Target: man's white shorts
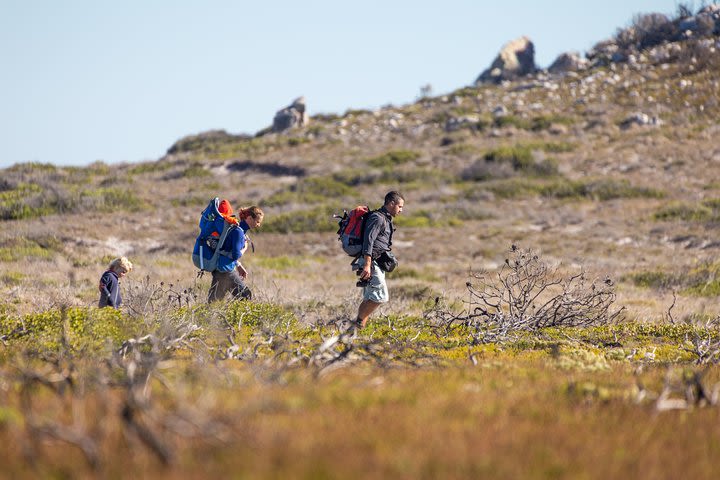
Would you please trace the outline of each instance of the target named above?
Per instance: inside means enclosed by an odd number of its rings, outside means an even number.
[[[385,272],[381,270],[374,260],[371,271],[371,277],[367,286],[363,288],[363,299],[378,303],[386,303],[389,299],[389,294],[385,278]],[[358,264],[361,269],[365,264],[364,258],[360,258]]]

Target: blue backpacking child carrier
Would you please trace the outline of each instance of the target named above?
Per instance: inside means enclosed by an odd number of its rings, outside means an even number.
[[[220,199],[216,197],[210,202],[201,215],[199,223],[200,232],[196,240],[192,255],[193,264],[202,271],[212,272],[217,269],[218,259],[220,255],[230,257],[230,252],[221,250],[227,236],[237,226],[227,221],[219,211]]]

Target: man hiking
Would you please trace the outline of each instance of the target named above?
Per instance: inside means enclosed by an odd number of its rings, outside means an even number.
[[[354,326],[359,329],[364,328],[370,315],[382,304],[388,302],[389,296],[384,272],[393,270],[397,264],[391,251],[392,235],[394,230],[393,219],[402,212],[404,205],[404,197],[398,191],[392,191],[387,193],[384,199],[384,205],[379,209],[370,213],[366,221],[363,236],[363,243],[361,255],[352,267],[359,271],[360,281],[358,285],[363,287],[363,300],[360,304]]]

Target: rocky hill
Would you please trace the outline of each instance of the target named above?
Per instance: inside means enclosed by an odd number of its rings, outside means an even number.
[[[425,97],[412,104],[373,111],[349,110],[343,114],[306,116],[303,104],[302,121],[285,121],[286,129],[269,128],[254,135],[235,135],[217,130],[179,139],[162,159],[144,163],[66,168],[43,164],[21,164],[2,170],[0,178],[0,290],[0,311],[30,311],[56,304],[94,304],[97,294],[96,282],[110,258],[127,254],[138,267],[126,281],[129,288],[164,282],[183,289],[207,290],[207,276],[197,281],[190,257],[199,213],[214,195],[230,199],[235,206],[257,204],[266,211],[266,223],[254,239],[256,250],[246,262],[258,298],[294,306],[306,317],[353,309],[357,295],[354,279],[334,234],[337,226],[331,215],[362,202],[377,206],[388,189],[400,189],[407,197],[406,209],[393,242],[402,264],[389,283],[395,299],[385,312],[417,312],[434,297],[462,298],[469,271],[500,266],[511,243],[539,250],[562,270],[584,269],[591,277],[610,277],[617,284],[618,300],[631,318],[652,321],[663,317],[677,295],[673,316],[697,321],[718,310],[720,237],[720,157],[718,111],[720,96],[720,11],[714,6],[673,19],[655,15],[639,16],[631,27],[596,45],[583,59],[574,54],[562,55],[547,71],[534,68],[514,73],[496,62],[476,84],[439,97]]]

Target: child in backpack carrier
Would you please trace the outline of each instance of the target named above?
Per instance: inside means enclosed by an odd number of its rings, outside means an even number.
[[[98,305],[100,308],[107,307],[118,309],[122,302],[122,298],[120,292],[119,282],[124,276],[132,270],[133,266],[131,262],[125,257],[120,257],[115,259],[110,263],[106,272],[102,275],[98,286],[100,293],[100,297]]]

